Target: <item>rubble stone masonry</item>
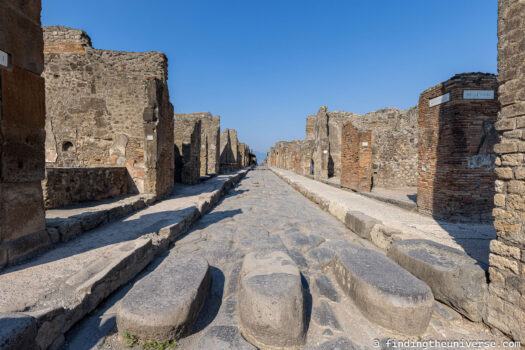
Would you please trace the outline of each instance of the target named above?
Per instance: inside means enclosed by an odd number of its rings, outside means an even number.
[[[237,170],[239,167],[239,143],[237,133],[237,131],[233,129],[227,129],[221,132],[220,139],[220,166],[221,172],[228,172]]]
[[[9,55],[8,66],[0,66],[0,268],[7,264],[16,262],[49,245],[50,241],[46,233],[41,181],[44,177],[44,147],[45,133],[44,129],[45,115],[44,81],[40,76],[43,69],[43,39],[40,21],[41,5],[40,0],[12,0],[0,2],[0,49]]]
[[[200,166],[200,176],[215,174],[219,174],[220,132],[220,117],[215,117],[210,113],[207,112],[203,113],[177,114],[176,117],[198,120],[201,122],[201,135]]]
[[[343,126],[342,137],[342,157],[341,161],[342,165],[341,186],[350,189],[361,192],[370,192],[372,188],[372,131],[368,130],[360,130],[354,126],[352,122],[348,122]]]
[[[163,54],[154,52],[136,53],[93,49],[88,35],[82,31],[63,27],[48,27],[44,29],[45,48],[46,106],[47,110],[46,129],[46,161],[48,167],[126,167],[133,181],[134,192],[154,194],[160,196],[171,192],[173,184],[173,108],[170,103],[167,82],[167,58]]]
[[[494,188],[494,156],[493,147],[498,137],[494,127],[499,107],[496,93],[498,86],[496,75],[481,73],[459,74],[445,82],[423,92],[419,104],[419,176],[417,200],[419,211],[439,218],[484,221],[490,220],[493,206]]]
[[[489,272],[490,278],[487,322],[525,345],[525,160],[525,50],[523,33],[525,33],[525,2],[518,0],[499,0],[499,99],[502,107],[495,126],[502,140],[494,147],[497,154],[495,173],[497,177],[495,185],[494,210],[494,222],[498,236],[497,240],[492,240]]]
[[[187,184],[195,184],[199,182],[201,169],[200,165],[201,155],[201,136],[202,124],[200,118],[194,118],[194,116],[182,115],[175,115],[175,131],[174,135],[175,145],[175,181]]]

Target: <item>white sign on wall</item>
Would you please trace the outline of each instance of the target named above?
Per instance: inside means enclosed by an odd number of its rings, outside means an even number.
[[[364,147],[368,147],[368,142],[365,141],[364,143],[363,141],[361,145]]]
[[[494,90],[464,90],[463,95],[463,99],[468,100],[492,100],[495,98],[495,94]]]
[[[450,101],[450,93],[447,93],[447,94],[439,96],[430,100],[429,101],[429,107],[433,107]]]
[[[0,50],[0,66],[6,68],[10,67],[9,66],[9,55],[5,52]]]

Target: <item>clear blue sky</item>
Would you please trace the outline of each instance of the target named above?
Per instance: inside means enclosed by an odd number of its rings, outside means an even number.
[[[164,51],[170,59],[169,77],[171,98],[177,112],[209,111],[222,117],[222,127],[237,128],[241,138],[258,151],[264,152],[277,140],[304,138],[305,117],[316,112],[319,106],[326,105],[332,110],[344,110],[363,113],[384,107],[407,108],[416,104],[421,91],[460,72],[473,71],[496,72],[497,48],[497,0],[144,0],[43,0],[43,24],[48,25],[64,25],[84,29],[90,34],[96,48],[134,51]]]

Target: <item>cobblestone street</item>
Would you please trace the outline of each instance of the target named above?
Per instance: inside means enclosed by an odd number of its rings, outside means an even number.
[[[253,349],[252,345],[245,341],[239,332],[239,276],[244,256],[250,252],[279,251],[287,252],[300,269],[305,296],[306,343],[303,348],[328,349],[349,349],[353,346],[368,348],[378,347],[374,339],[382,340],[383,349],[387,338],[402,339],[407,337],[380,326],[365,316],[341,288],[333,274],[326,264],[339,248],[365,247],[379,254],[383,254],[369,242],[350,231],[338,220],[322,210],[294,190],[269,170],[259,168],[250,172],[242,182],[226,196],[217,207],[199,221],[185,237],[177,241],[169,256],[202,256],[209,262],[211,275],[211,288],[201,312],[189,335],[178,342],[178,349]],[[98,343],[97,348],[110,349],[125,348],[113,325],[119,302],[130,286],[117,293],[95,313],[80,324],[66,337],[70,349],[84,349]],[[430,324],[421,339],[498,339],[484,325],[467,321],[455,311],[439,302],[435,302]],[[163,258],[159,258],[139,279],[153,273]]]

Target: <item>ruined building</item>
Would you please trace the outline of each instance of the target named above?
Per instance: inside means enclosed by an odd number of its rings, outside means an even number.
[[[498,139],[494,125],[499,108],[496,92],[498,87],[496,76],[489,74],[474,73],[457,75],[445,82],[429,89],[422,93],[419,104],[419,130],[420,130],[417,203],[420,212],[447,219],[454,218],[480,221],[490,219],[493,205],[494,189],[494,157],[493,148]]]
[[[233,129],[225,129],[220,135],[220,168],[221,172],[225,172],[234,171],[239,169],[239,143],[237,133],[237,131]]]
[[[175,118],[182,118],[199,120],[201,124],[201,131],[200,168],[200,176],[219,174],[220,160],[219,162],[220,154],[220,117],[211,115],[211,113],[204,113],[177,114]]]
[[[522,347],[525,342],[525,80],[524,61],[525,49],[522,44],[525,31],[525,2],[517,0],[499,0],[499,99],[501,107],[495,126],[501,139],[494,149],[497,154],[495,171],[497,179],[495,184],[494,209],[494,224],[499,238],[492,240],[489,272],[490,278],[487,322],[517,340],[521,341]]]
[[[41,181],[44,177],[44,146],[45,136],[44,125],[45,117],[44,80],[40,76],[43,69],[43,40],[40,21],[41,1],[30,0],[26,1],[0,1],[0,163],[0,268],[9,263],[13,263],[50,244],[45,228],[45,221]]]
[[[49,27],[44,29],[44,40],[46,92],[46,165],[48,169],[48,180],[45,184],[47,196],[49,203],[62,203],[101,198],[105,192],[109,195],[124,192],[145,193],[161,196],[171,192],[174,177],[173,134],[173,109],[169,101],[167,82],[167,58],[163,54],[154,52],[136,53],[94,49],[88,35],[83,31],[62,27]],[[89,183],[75,182],[75,178],[88,178],[100,185],[100,191],[94,191],[88,196],[85,186],[91,187]],[[69,168],[69,171],[62,171],[57,168]],[[74,184],[73,188],[63,184]],[[128,179],[122,178],[123,173]]]
[[[187,184],[194,184],[199,183],[201,171],[201,138],[202,126],[201,119],[185,115],[175,115],[174,141],[175,167],[175,181]]]

